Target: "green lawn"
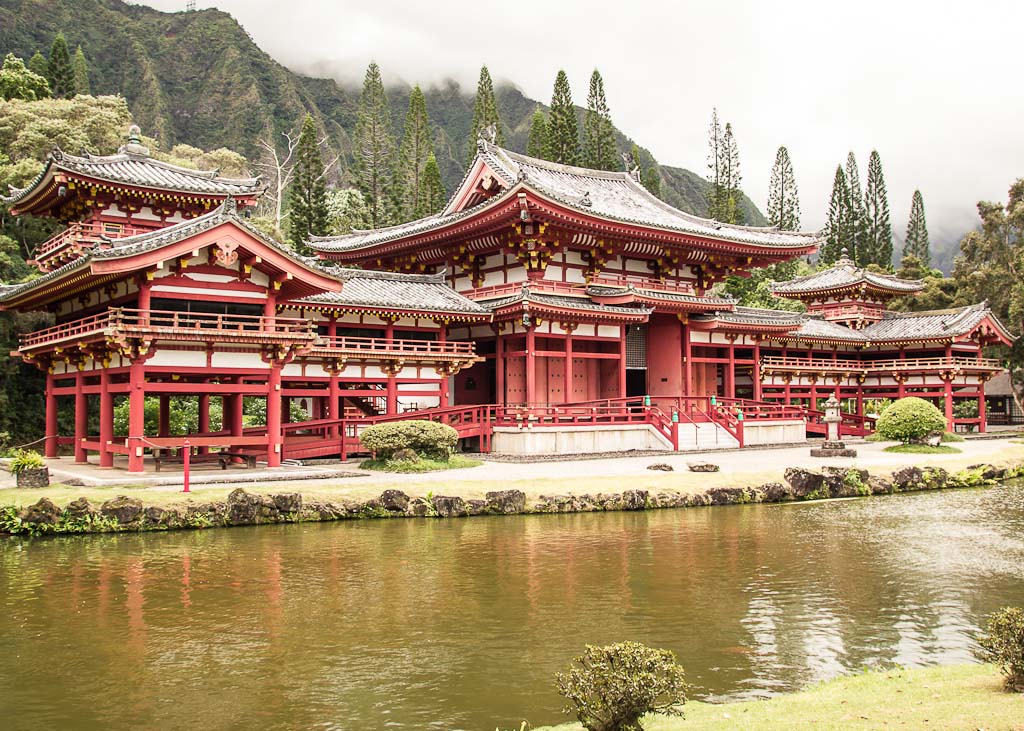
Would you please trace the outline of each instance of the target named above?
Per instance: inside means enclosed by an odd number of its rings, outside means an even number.
[[[1001,677],[995,667],[984,665],[962,665],[910,670],[871,671],[826,682],[797,693],[760,701],[726,704],[686,703],[684,718],[648,717],[643,724],[645,731],[860,731],[891,728],[948,731],[1024,731],[1024,694],[1010,694],[1001,690]],[[548,731],[578,731],[582,728],[578,723],[549,727]]]
[[[446,461],[429,459],[422,457],[416,461],[381,459],[377,460],[371,459],[362,461],[359,466],[362,469],[398,473],[419,473],[476,467],[484,463],[480,460],[473,459],[460,454],[454,454]]]
[[[944,445],[933,446],[922,444],[897,444],[884,448],[884,451],[888,452],[906,454],[943,454],[960,453],[961,449]]]

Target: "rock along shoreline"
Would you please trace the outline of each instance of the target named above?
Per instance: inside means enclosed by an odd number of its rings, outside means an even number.
[[[119,496],[96,505],[83,496],[61,508],[45,497],[20,510],[15,506],[0,506],[0,533],[11,535],[80,534],[174,530],[360,519],[451,518],[487,515],[514,515],[624,511],[818,500],[985,486],[1024,477],[1024,463],[1008,467],[980,463],[954,473],[938,467],[905,467],[884,478],[858,468],[826,467],[818,470],[790,467],[784,472],[784,481],[745,487],[715,487],[699,493],[686,494],[669,491],[626,490],[621,493],[543,495],[531,500],[519,489],[487,492],[484,499],[466,499],[456,496],[430,495],[414,498],[397,489],[385,489],[378,498],[363,501],[307,499],[301,493],[257,494],[238,487],[223,501],[165,506],[148,506],[137,497]]]

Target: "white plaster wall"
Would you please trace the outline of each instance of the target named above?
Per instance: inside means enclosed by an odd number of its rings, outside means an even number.
[[[621,336],[621,331],[619,326],[615,326],[597,325],[598,330],[597,335],[600,337],[619,339]]]
[[[212,364],[213,368],[237,368],[258,369],[262,370],[270,368],[260,357],[258,353],[216,352],[212,354]]]

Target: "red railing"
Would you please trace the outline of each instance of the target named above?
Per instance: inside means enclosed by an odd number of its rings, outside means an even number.
[[[1003,367],[1000,360],[959,356],[948,357],[943,356],[933,357],[880,360],[834,360],[769,356],[764,356],[761,360],[762,367],[768,370],[787,370],[838,371],[861,373],[867,373],[883,371],[936,370],[947,368],[972,369],[999,369]]]
[[[875,417],[840,412],[841,420],[839,427],[839,436],[866,436],[872,434],[875,430]],[[824,422],[825,412],[807,409],[807,428],[809,432],[823,435],[827,433],[827,426]]]
[[[467,341],[445,341],[409,339],[395,339],[341,336],[321,336],[313,351],[336,351],[360,353],[394,353],[413,356],[458,356],[470,358],[475,357],[475,343]]]
[[[639,275],[619,274],[621,275],[602,274],[591,279],[590,284],[597,286],[623,287],[632,286],[638,289],[669,292],[680,294],[696,294],[692,284],[685,282],[666,282]]]
[[[49,345],[58,343],[64,340],[84,337],[93,334],[102,332],[110,326],[111,312],[109,310],[98,314],[70,322],[57,325],[33,332],[19,335],[20,349],[30,348],[41,345]]]
[[[35,254],[35,258],[38,262],[69,243],[84,243],[92,245],[100,242],[105,238],[116,239],[148,232],[153,229],[147,229],[107,222],[73,222],[65,229],[41,244]]]
[[[461,290],[460,293],[473,299],[492,298],[520,293],[525,285],[533,292],[575,295],[584,295],[587,284],[540,280],[526,280]]]

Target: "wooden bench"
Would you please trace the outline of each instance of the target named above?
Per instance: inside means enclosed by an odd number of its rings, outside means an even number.
[[[221,470],[226,470],[229,464],[236,459],[243,460],[247,468],[256,468],[256,456],[252,454],[228,451],[193,454],[190,458],[190,464],[219,462]],[[156,471],[160,471],[163,464],[184,464],[184,456],[180,454],[166,454],[162,452],[154,453],[154,462]]]

